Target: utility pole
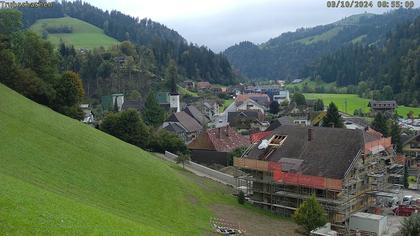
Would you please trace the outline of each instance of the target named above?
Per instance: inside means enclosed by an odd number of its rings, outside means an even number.
[[[344,101],[345,105],[345,113],[349,113],[347,111],[347,97]]]

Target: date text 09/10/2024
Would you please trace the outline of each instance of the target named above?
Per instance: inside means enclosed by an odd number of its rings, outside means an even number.
[[[342,1],[338,0],[336,1],[327,1],[326,4],[328,8],[371,8],[375,7],[382,8],[412,8],[416,7],[414,1],[407,1],[409,0],[403,1],[360,1],[354,0],[350,1],[348,0]]]

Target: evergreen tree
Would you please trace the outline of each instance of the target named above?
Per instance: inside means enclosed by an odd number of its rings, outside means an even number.
[[[388,131],[387,122],[385,116],[380,112],[378,112],[375,116],[375,117],[371,125],[373,129],[381,133],[386,137],[388,136]]]
[[[117,97],[115,97],[113,103],[114,104],[113,108],[113,112],[117,113],[118,112],[119,112],[118,106]]]
[[[396,147],[396,151],[399,153],[403,152],[402,151],[402,145],[400,137],[401,133],[401,130],[399,125],[397,121],[393,120],[391,124],[391,136],[392,142]]]
[[[170,89],[171,93],[177,93],[177,82],[178,78],[176,62],[173,60],[171,60],[167,69],[165,77],[168,89]]]
[[[241,189],[238,194],[238,199],[237,199],[239,204],[243,205],[245,202],[245,195],[243,191]]]
[[[146,100],[146,101],[143,113],[143,119],[146,124],[155,127],[157,127],[163,123],[165,118],[165,113],[163,109],[160,106],[156,99],[155,93],[154,92],[150,92]]]
[[[409,176],[408,171],[408,167],[407,163],[405,163],[404,168],[403,182],[404,188],[408,189],[409,185],[409,181],[408,180]]]
[[[316,198],[313,194],[312,196],[303,202],[294,213],[293,217],[297,224],[302,225],[308,234],[313,230],[321,226],[326,225],[327,221],[324,210],[321,206],[316,199]]]
[[[279,103],[276,101],[272,101],[270,104],[269,109],[270,113],[275,114],[276,114],[280,111],[279,107]]]
[[[344,128],[344,124],[341,115],[339,114],[337,106],[332,102],[331,102],[328,107],[327,109],[327,113],[325,117],[323,119],[322,125],[325,127]]]
[[[401,235],[404,236],[416,236],[420,235],[420,213],[413,213],[412,215],[403,219],[401,223]]]
[[[323,111],[324,109],[324,104],[322,100],[323,99],[317,99],[314,105],[314,111]]]

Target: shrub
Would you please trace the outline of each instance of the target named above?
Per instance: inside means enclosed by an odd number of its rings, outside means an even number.
[[[241,190],[238,195],[238,203],[242,205],[245,203],[245,195],[243,191]]]

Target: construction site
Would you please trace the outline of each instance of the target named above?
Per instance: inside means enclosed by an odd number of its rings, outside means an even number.
[[[291,216],[304,200],[314,195],[326,211],[328,219],[332,224],[334,228],[344,232],[348,230],[349,217],[356,212],[375,212],[377,195],[386,192],[392,185],[389,181],[389,168],[392,164],[395,156],[390,138],[385,138],[379,133],[369,130],[353,130],[310,127],[283,126],[266,134],[264,138],[255,142],[239,157],[234,158],[234,165],[247,174],[235,176],[237,181],[237,188],[244,191],[249,201],[255,205],[281,215]]]

